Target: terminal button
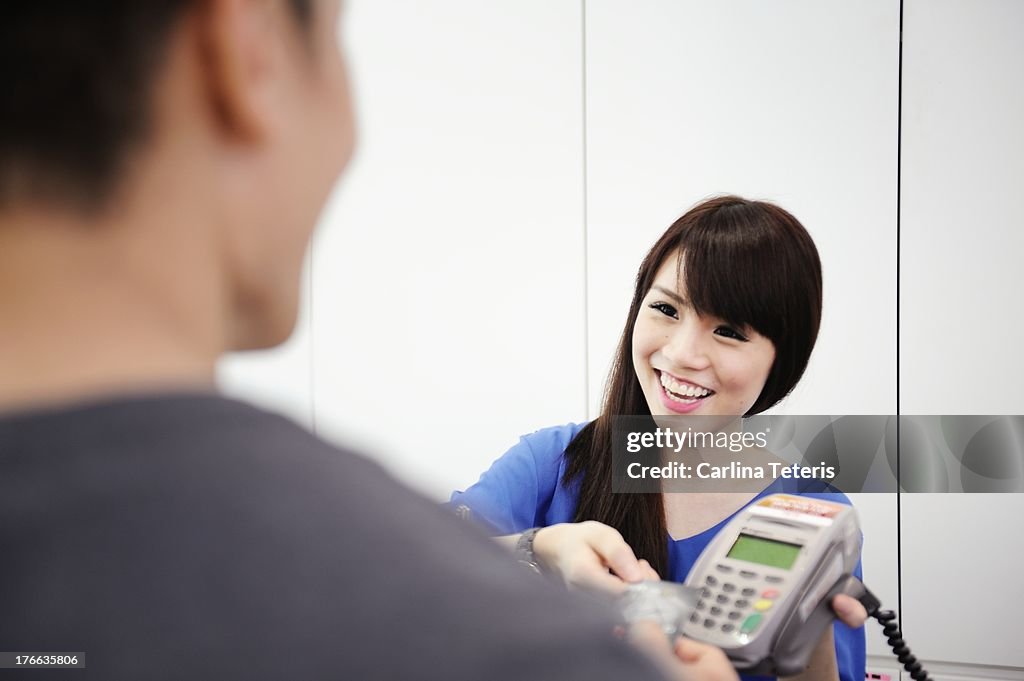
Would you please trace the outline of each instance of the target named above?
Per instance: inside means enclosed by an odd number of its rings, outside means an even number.
[[[746,634],[753,632],[760,624],[762,620],[762,614],[756,613],[749,616],[741,625],[740,632]]]
[[[761,597],[768,599],[776,599],[779,595],[779,591],[775,589],[767,589],[762,592]]]
[[[771,608],[773,604],[773,601],[766,599],[761,599],[754,603],[754,609],[762,612],[767,610]]]

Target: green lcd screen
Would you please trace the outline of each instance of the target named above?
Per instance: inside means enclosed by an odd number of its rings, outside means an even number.
[[[791,568],[801,549],[800,545],[766,539],[741,533],[727,555],[727,557],[751,562],[763,565],[785,569]]]

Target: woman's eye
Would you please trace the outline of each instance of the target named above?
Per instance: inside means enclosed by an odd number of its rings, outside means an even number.
[[[722,325],[716,328],[715,333],[722,336],[744,342],[748,340],[745,336],[731,327]]]
[[[650,305],[649,307],[657,310],[665,315],[674,319],[678,318],[677,310],[672,306],[666,303],[657,302]]]

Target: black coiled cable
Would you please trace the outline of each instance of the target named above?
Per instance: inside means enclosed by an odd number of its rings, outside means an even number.
[[[883,626],[883,632],[899,661],[910,674],[911,678],[915,681],[930,681],[930,676],[910,650],[903,639],[894,611],[888,610],[876,610],[870,614]]]

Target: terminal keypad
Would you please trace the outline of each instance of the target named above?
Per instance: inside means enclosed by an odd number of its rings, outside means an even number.
[[[778,585],[784,580],[776,575],[762,575],[752,570],[734,570],[731,566],[720,564],[715,567],[719,577],[708,575],[695,611],[691,617],[691,622],[700,623],[707,629],[716,629],[724,633],[753,634],[761,624],[764,616],[783,595]]]

